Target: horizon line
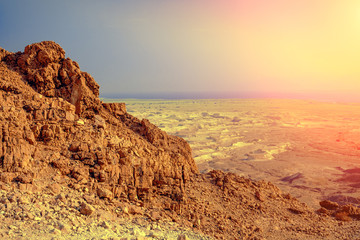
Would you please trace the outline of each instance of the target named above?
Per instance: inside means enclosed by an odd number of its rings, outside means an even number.
[[[324,93],[320,94],[308,93],[276,93],[254,92],[243,92],[241,93],[222,92],[162,92],[156,93],[155,91],[151,93],[108,93],[100,94],[100,98],[107,99],[128,99],[151,100],[188,100],[211,99],[267,99],[302,100],[328,102],[351,103],[360,103],[360,96],[355,96],[349,95],[345,96],[341,94],[336,94]]]

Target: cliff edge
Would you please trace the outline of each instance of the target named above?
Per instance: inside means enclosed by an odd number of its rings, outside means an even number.
[[[191,150],[187,142],[180,138],[168,135],[145,119],[141,121],[127,113],[123,103],[102,103],[99,98],[99,86],[89,74],[80,70],[78,64],[65,56],[65,52],[57,43],[47,41],[26,46],[25,52],[11,53],[1,50],[0,83],[1,120],[0,145],[0,154],[1,178],[11,181],[15,180],[27,184],[47,176],[48,169],[56,168],[62,175],[70,177],[72,182],[87,185],[88,189],[95,191],[103,198],[120,198],[147,203],[155,192],[162,191],[169,199],[169,203],[176,205],[181,198],[174,195],[181,195],[184,191],[184,186],[191,176],[198,171],[191,154]]]

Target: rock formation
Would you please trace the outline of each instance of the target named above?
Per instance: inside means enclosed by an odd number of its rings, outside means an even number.
[[[183,139],[168,135],[146,120],[140,121],[127,113],[124,104],[118,103],[107,104],[99,101],[99,86],[88,73],[80,71],[78,64],[65,56],[65,51],[56,43],[47,41],[26,46],[24,53],[9,53],[1,48],[1,84],[0,99],[2,103],[1,114],[0,152],[1,176],[9,181],[18,181],[26,185],[43,176],[40,173],[50,167],[55,167],[64,175],[72,177],[74,183],[85,184],[102,198],[120,198],[147,203],[154,192],[161,191],[177,204],[179,197],[174,198],[174,193],[182,194],[189,177],[198,172],[192,156],[190,147]]]

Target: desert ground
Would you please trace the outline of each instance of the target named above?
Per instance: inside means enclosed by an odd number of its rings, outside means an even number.
[[[207,172],[213,169],[218,169],[239,174],[252,179],[269,181],[315,209],[319,208],[319,200],[327,199],[343,204],[351,203],[357,206],[360,202],[358,186],[360,185],[360,104],[323,102],[300,100],[254,99],[187,100],[164,100],[108,99],[104,101],[112,102],[116,101],[125,102],[129,113],[141,119],[146,118],[166,132],[170,134],[182,137],[190,143],[193,151],[193,156],[201,172]]]

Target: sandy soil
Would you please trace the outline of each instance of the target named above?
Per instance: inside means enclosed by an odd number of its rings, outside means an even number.
[[[47,239],[51,240],[84,239],[124,240],[149,239],[182,239],[181,236],[186,236],[186,239],[212,239],[183,227],[176,223],[169,221],[165,221],[149,222],[146,216],[131,211],[134,207],[139,210],[139,208],[130,204],[119,207],[113,212],[115,202],[107,203],[100,201],[96,201],[95,196],[84,192],[82,188],[76,189],[67,188],[66,194],[62,193],[61,185],[53,183],[42,191],[34,191],[34,189],[21,189],[11,188],[8,184],[0,183],[0,220],[2,224],[0,226],[0,239],[23,239],[32,240]],[[92,203],[94,213],[90,217],[79,213],[79,209],[82,203],[86,202],[86,199]]]
[[[315,209],[319,208],[318,200],[329,199],[343,204],[348,203],[359,204],[358,191],[360,159],[360,144],[358,140],[360,136],[360,104],[327,103],[314,101],[292,100],[255,100],[251,99],[233,100],[144,100],[122,99],[117,101],[125,102],[129,113],[141,119],[146,118],[168,133],[185,138],[190,144],[193,150],[193,155],[201,172],[207,172],[213,169],[219,169],[236,173],[257,180],[265,180],[270,181]]]

